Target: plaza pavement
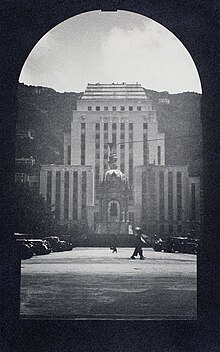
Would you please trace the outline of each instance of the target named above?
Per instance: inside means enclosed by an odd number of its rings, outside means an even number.
[[[134,260],[129,259],[134,248],[119,248],[117,253],[112,253],[109,248],[75,248],[69,252],[53,253],[43,256],[35,256],[30,259],[21,261],[21,319],[121,319],[125,320],[148,319],[180,319],[189,320],[197,318],[197,277],[196,272],[197,268],[196,255],[188,254],[155,252],[152,248],[145,248],[144,252],[146,259],[142,261],[138,259]]]

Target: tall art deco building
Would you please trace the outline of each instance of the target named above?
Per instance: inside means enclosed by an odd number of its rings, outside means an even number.
[[[189,177],[187,165],[173,166],[166,165],[165,158],[165,133],[158,133],[158,126],[156,109],[140,84],[99,84],[88,84],[84,93],[77,103],[77,109],[73,113],[70,133],[64,136],[64,165],[43,165],[41,169],[40,190],[47,201],[54,207],[56,216],[62,223],[71,226],[72,222],[79,220],[87,223],[91,233],[105,234],[115,232],[126,234],[131,226],[142,226],[146,232],[166,235],[171,234],[184,234],[194,228],[199,232],[200,212],[200,178]]]

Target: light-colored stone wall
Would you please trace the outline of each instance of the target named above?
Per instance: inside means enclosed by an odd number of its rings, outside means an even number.
[[[161,133],[158,133],[158,125],[155,112],[154,114],[154,118],[146,112],[138,111],[117,112],[111,111],[105,112],[97,111],[86,111],[84,112],[74,111],[73,121],[71,127],[71,159],[72,165],[81,165],[81,123],[86,123],[86,164],[95,167],[95,124],[100,122],[100,175],[102,175],[104,171],[103,165],[104,149],[104,123],[108,123],[108,142],[112,142],[112,123],[117,123],[117,142],[116,151],[118,160],[118,164],[120,167],[120,145],[121,141],[120,134],[121,136],[120,124],[125,123],[125,173],[128,177],[129,155],[128,151],[129,131],[128,129],[129,123],[133,123],[133,166],[143,165],[143,124],[148,122],[149,158],[149,163],[157,165],[158,164],[157,151],[157,147],[161,145],[161,165],[165,165],[165,135]]]
[[[52,180],[51,189],[52,193],[51,196],[51,204],[55,204],[56,190],[56,172],[59,171],[61,172],[60,193],[60,221],[64,220],[64,179],[65,171],[69,171],[69,221],[74,220],[72,219],[73,207],[73,172],[76,171],[78,172],[78,218],[80,221],[81,217],[82,191],[82,171],[86,171],[87,175],[86,182],[86,200],[87,206],[94,207],[94,178],[93,167],[89,166],[60,165],[44,165],[41,167],[40,186],[40,192],[46,200],[47,194],[47,175],[48,171],[52,171]]]
[[[151,165],[147,166],[140,166],[135,168],[134,179],[134,207],[140,207],[143,212],[142,197],[143,192],[142,187],[142,178],[143,172],[146,172],[146,176],[145,181],[147,186],[146,191],[146,205],[147,203],[146,214],[142,212],[142,226],[145,218],[146,220],[145,224],[150,228],[152,228],[151,221],[156,222],[156,227],[158,232],[162,223],[159,218],[159,194],[160,190],[159,185],[159,174],[162,170],[164,174],[164,219],[163,223],[164,227],[164,232],[168,234],[169,225],[173,225],[173,233],[177,235],[178,226],[182,226],[182,233],[186,233],[190,222],[191,211],[190,188],[192,183],[195,183],[196,205],[196,222],[201,222],[200,215],[200,179],[189,177],[188,170],[188,166],[160,166]],[[173,182],[172,186],[173,192],[173,219],[169,221],[168,214],[168,172],[171,171],[173,176]],[[182,188],[181,194],[182,196],[182,220],[177,220],[177,172],[181,172]],[[150,189],[150,185],[148,178],[151,172],[154,172],[154,189]],[[151,198],[153,194],[152,192],[156,192],[154,198],[156,201],[156,209],[154,209],[154,216],[152,219],[152,208],[153,206]]]

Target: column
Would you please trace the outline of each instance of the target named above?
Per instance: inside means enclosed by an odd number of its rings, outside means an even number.
[[[93,122],[88,122],[90,123],[86,123],[86,137],[85,156],[85,164],[87,165],[91,165],[95,166],[95,141],[96,143],[95,134],[95,123]]]
[[[127,119],[125,122],[125,174],[128,178],[129,174],[129,142],[128,144],[129,140],[129,122]]]
[[[100,119],[100,176],[102,176],[104,172],[104,126],[103,121],[104,120]]]
[[[46,200],[47,184],[47,171],[45,170],[41,170],[40,173],[40,194],[42,194],[42,195]]]
[[[120,118],[117,122],[117,126],[116,141],[117,145],[116,143],[116,150],[117,160],[117,164],[119,167],[120,169],[120,140],[121,142],[120,134],[121,133],[120,126]]]
[[[77,119],[72,122],[71,125],[71,164],[74,165],[81,165],[81,126],[80,119],[77,118]]]
[[[134,122],[133,127],[133,167],[134,167],[138,165],[143,165],[143,126],[142,122],[137,122],[139,123]]]
[[[78,173],[78,219],[81,220],[82,204],[82,174],[81,169]]]
[[[55,210],[56,193],[56,170],[52,170],[52,188],[51,203],[52,207],[51,208],[52,211]]]
[[[73,170],[71,170],[73,169],[69,170],[69,220],[73,220]]]
[[[94,191],[93,176],[93,172],[90,168],[90,170],[87,170],[87,206],[93,206],[94,204]]]
[[[167,222],[168,222],[168,170],[165,170],[164,173],[164,221]]]
[[[175,168],[173,171],[173,221],[176,222],[177,222],[177,176]]]
[[[61,172],[61,179],[60,188],[61,186],[60,193],[60,220],[64,220],[64,169],[62,169]]]

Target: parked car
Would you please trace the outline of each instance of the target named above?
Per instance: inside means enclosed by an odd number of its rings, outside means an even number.
[[[23,239],[16,239],[16,252],[20,260],[21,259],[30,259],[34,254],[34,250],[33,245],[29,244],[27,240]]]
[[[154,251],[161,252],[163,249],[164,251],[164,246],[165,240],[161,238],[159,238],[153,243],[153,247]]]
[[[169,237],[165,239],[160,238],[154,242],[153,249],[156,251],[162,251],[170,253],[178,252],[180,253],[197,254],[199,244],[199,240],[186,237],[175,236],[173,237]]]
[[[28,240],[29,243],[33,245],[35,255],[45,255],[50,253],[51,252],[51,248],[47,245],[46,241],[39,239],[32,239]]]
[[[189,238],[187,238],[184,242],[181,248],[180,247],[180,252],[183,253],[192,254],[196,254],[198,253],[199,245],[199,239]]]
[[[68,234],[64,234],[59,236],[60,240],[60,241],[64,241],[70,245],[71,245],[73,249],[76,245],[76,243],[73,243],[72,238],[72,236]]]
[[[74,248],[73,247],[72,243],[69,243],[63,240],[60,241],[60,242],[62,245],[63,251],[70,251]]]
[[[60,252],[64,250],[63,244],[62,243],[59,238],[60,237],[54,236],[50,236],[48,237],[44,237],[43,240],[45,240],[49,242],[51,247],[51,250],[54,252]]]

